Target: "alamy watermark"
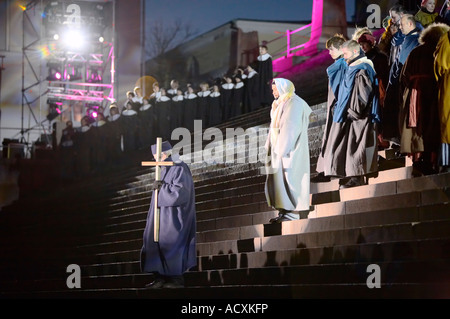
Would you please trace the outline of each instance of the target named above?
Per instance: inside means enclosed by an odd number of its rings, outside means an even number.
[[[371,4],[367,6],[366,13],[370,13],[366,20],[366,25],[369,29],[378,28],[378,29],[382,27],[381,22],[381,9],[379,5],[375,4]]]
[[[66,284],[69,289],[77,288],[81,288],[81,270],[79,265],[75,264],[71,264],[67,266],[66,271],[66,272],[71,274],[66,278]]]
[[[265,148],[269,132],[269,127],[252,127],[245,129],[240,127],[236,128],[225,128],[225,135],[220,128],[212,127],[202,130],[202,120],[195,120],[193,133],[188,128],[180,127],[176,128],[172,131],[171,140],[178,141],[172,148],[172,157],[175,162],[182,161],[188,164],[198,163],[215,164],[254,164],[258,163],[265,164],[272,164],[261,168],[261,173],[272,173],[277,171],[279,166],[279,161],[272,163],[271,162],[271,157]]]
[[[377,264],[371,264],[367,266],[366,272],[371,274],[367,277],[366,283],[367,287],[371,289],[376,288],[381,288],[381,269],[379,265]]]

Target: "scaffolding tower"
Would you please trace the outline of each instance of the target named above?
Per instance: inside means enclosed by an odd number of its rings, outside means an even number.
[[[31,0],[23,9],[22,107],[20,142],[26,145],[28,151],[36,141],[51,147],[56,145],[52,139],[55,123],[63,123],[68,120],[73,121],[75,128],[83,116],[89,116],[94,122],[95,116],[115,100],[115,70],[114,33],[115,1],[67,1]],[[30,142],[30,133],[34,130],[38,130],[38,140]],[[29,113],[28,123],[25,123],[25,111],[28,107]]]

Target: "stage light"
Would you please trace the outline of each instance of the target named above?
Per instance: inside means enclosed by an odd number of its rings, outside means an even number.
[[[98,39],[99,42],[102,43],[104,42],[104,39],[101,35]]]
[[[62,73],[59,66],[54,64],[48,64],[49,70],[48,68],[48,73],[47,80],[50,81],[58,81],[62,79]]]
[[[82,49],[84,46],[84,38],[80,30],[74,30],[72,29],[67,31],[64,35],[64,42],[66,46],[72,49]]]
[[[91,83],[102,83],[102,69],[97,67],[90,67],[87,72],[86,81],[86,82]]]
[[[49,107],[48,113],[46,117],[49,122],[51,121],[61,114],[61,110],[58,105],[61,105],[62,107],[62,102],[48,101]]]
[[[53,38],[55,41],[59,40],[59,35],[57,34],[55,34],[54,33]]]
[[[86,114],[91,121],[96,121],[97,117],[98,117],[99,109],[100,107],[98,105],[94,105],[90,104],[91,105],[87,105]]]
[[[83,65],[73,64],[68,64],[66,67],[64,75],[64,78],[69,81],[74,81],[81,80],[82,78],[82,74],[80,70],[80,69],[82,66]]]

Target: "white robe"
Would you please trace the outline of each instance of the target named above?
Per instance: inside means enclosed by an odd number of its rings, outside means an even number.
[[[267,140],[265,148],[270,161],[266,161],[266,170],[267,176],[265,188],[265,192],[268,205],[278,210],[282,209],[290,211],[302,211],[310,209],[310,159],[308,137],[309,116],[312,111],[308,104],[301,98],[294,94],[289,100],[278,107],[282,107],[278,128],[271,128]],[[276,113],[272,110],[271,117]],[[276,120],[272,117],[272,121]]]

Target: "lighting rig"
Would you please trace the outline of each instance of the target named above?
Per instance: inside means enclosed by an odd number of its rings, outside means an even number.
[[[114,101],[114,47],[112,42],[106,41],[105,28],[105,5],[101,3],[72,2],[52,1],[46,7],[43,14],[47,46],[46,55],[48,74],[46,79],[48,83],[48,91],[47,95],[48,101],[62,101],[69,106],[76,101],[84,103],[84,114],[88,111],[92,104],[101,105]],[[49,103],[49,116],[53,109]],[[46,119],[55,118],[54,113]]]

